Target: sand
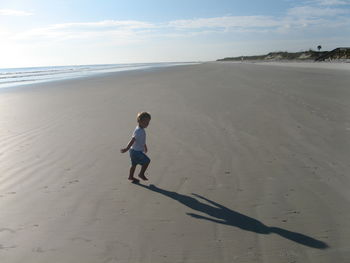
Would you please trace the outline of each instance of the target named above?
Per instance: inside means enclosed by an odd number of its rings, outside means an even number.
[[[257,62],[256,64],[264,65],[281,66],[293,67],[306,68],[312,68],[327,69],[336,70],[334,69],[343,70],[350,70],[350,60],[345,60],[347,61],[339,62],[315,62],[309,61],[311,62],[294,62],[290,61],[286,62],[276,62],[278,61],[270,62]]]
[[[51,262],[77,263],[116,262],[289,262],[347,262],[350,257],[350,177],[350,84],[350,74],[347,70],[232,63],[207,63],[160,69],[109,74],[88,78],[60,81],[0,90],[0,262],[46,263]],[[136,124],[136,113],[145,110],[152,114],[152,121],[146,131],[149,154],[152,161],[147,174],[150,180],[139,185],[128,182],[129,156],[120,152],[120,148],[125,147]]]

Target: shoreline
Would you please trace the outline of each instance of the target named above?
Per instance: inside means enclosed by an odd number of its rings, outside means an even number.
[[[346,62],[316,62],[312,61],[304,62],[282,61],[267,61],[263,62],[259,61],[246,61],[242,62],[238,61],[210,61],[206,62],[189,62],[185,64],[174,65],[163,67],[155,67],[142,69],[122,70],[124,71],[107,72],[97,73],[89,75],[83,76],[70,77],[59,79],[40,81],[33,83],[21,84],[17,84],[13,86],[7,87],[1,87],[0,92],[14,91],[16,90],[20,91],[27,88],[40,87],[46,86],[50,84],[54,85],[61,82],[68,82],[72,80],[80,80],[87,79],[102,78],[112,76],[122,75],[130,73],[131,74],[141,72],[148,72],[160,70],[169,68],[173,68],[182,66],[186,66],[206,64],[248,64],[259,65],[288,67],[305,68],[321,69],[330,70],[350,70],[350,63]]]
[[[179,66],[200,64],[200,62],[171,62],[165,63],[143,63],[121,64],[106,64],[88,65],[66,66],[33,67],[21,68],[7,68],[0,69],[0,90],[3,89],[34,84],[45,83],[62,80],[79,79],[93,76],[97,76],[110,73],[116,73],[134,71],[140,71]]]

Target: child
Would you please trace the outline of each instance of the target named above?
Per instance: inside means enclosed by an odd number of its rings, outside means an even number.
[[[134,174],[137,164],[142,165],[141,170],[138,176],[143,180],[149,180],[145,176],[145,172],[150,162],[150,160],[146,154],[148,150],[146,143],[146,134],[144,129],[147,128],[151,119],[151,115],[146,112],[142,112],[138,114],[137,119],[138,125],[134,131],[132,138],[128,144],[126,148],[121,149],[121,153],[129,152],[131,160],[131,166],[129,175],[128,179],[135,183],[140,181],[134,177]]]

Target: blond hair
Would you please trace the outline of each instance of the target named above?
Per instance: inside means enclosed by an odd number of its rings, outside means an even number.
[[[137,119],[138,122],[142,120],[147,119],[151,120],[151,115],[147,112],[140,112],[139,114],[138,112]]]

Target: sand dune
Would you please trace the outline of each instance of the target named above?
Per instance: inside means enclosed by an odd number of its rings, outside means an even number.
[[[350,145],[350,76],[348,71],[333,69],[301,68],[232,63],[208,63],[200,65],[182,66],[162,69],[106,74],[102,76],[62,81],[2,90],[0,94],[0,210],[0,262],[63,262],[68,263],[127,262],[346,262],[350,257],[349,167]],[[127,154],[120,154],[119,149],[126,145],[136,124],[136,112],[148,110],[153,116],[147,132],[149,155],[152,160],[148,175],[149,181],[140,185],[131,184],[128,180],[129,159]]]

